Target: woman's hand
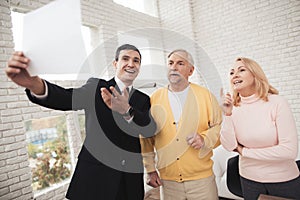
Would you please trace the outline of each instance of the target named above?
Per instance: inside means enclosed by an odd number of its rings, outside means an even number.
[[[242,154],[243,148],[244,147],[240,144],[239,143],[237,147],[234,151],[240,154],[241,156]]]
[[[223,90],[223,88],[221,88],[220,93],[221,101],[220,105],[222,109],[224,115],[229,116],[231,116],[233,107],[233,103],[232,98],[230,94],[231,93],[226,93],[226,95],[224,95]]]

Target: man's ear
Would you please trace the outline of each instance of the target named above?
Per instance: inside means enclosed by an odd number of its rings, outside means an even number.
[[[112,63],[113,67],[116,68],[117,62],[115,59]]]
[[[192,75],[194,70],[194,66],[191,66],[189,71],[189,75]]]

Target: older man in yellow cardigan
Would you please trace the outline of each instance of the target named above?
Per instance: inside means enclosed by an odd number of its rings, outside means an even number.
[[[219,133],[222,120],[221,110],[215,97],[205,88],[189,82],[188,79],[192,74],[194,70],[194,63],[191,54],[185,50],[181,49],[176,49],[168,55],[168,75],[169,83],[168,87],[158,89],[151,97],[151,112],[157,124],[158,129],[156,135],[151,138],[142,138],[141,141],[144,163],[148,174],[148,185],[154,187],[158,187],[162,185],[163,200],[197,200],[218,200],[217,188],[214,175],[212,169],[213,161],[211,160],[213,148],[219,145]]]

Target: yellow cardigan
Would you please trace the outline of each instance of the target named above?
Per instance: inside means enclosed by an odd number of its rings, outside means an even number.
[[[151,112],[157,124],[157,134],[151,138],[141,138],[142,151],[144,163],[148,173],[156,170],[155,165],[155,155],[157,155],[157,168],[162,179],[180,182],[208,177],[212,175],[212,167],[213,163],[211,159],[212,153],[212,149],[219,145],[219,134],[222,117],[221,111],[217,101],[213,95],[206,89],[200,86],[191,83],[186,100],[178,126],[177,131],[174,120],[171,107],[169,103],[168,92],[168,88],[159,88],[151,97]],[[204,137],[205,144],[200,150],[196,150],[188,145],[186,141],[186,136],[196,133]]]

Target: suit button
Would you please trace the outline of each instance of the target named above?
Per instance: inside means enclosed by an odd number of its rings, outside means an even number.
[[[125,160],[122,160],[121,163],[122,166],[124,166],[126,162]]]

